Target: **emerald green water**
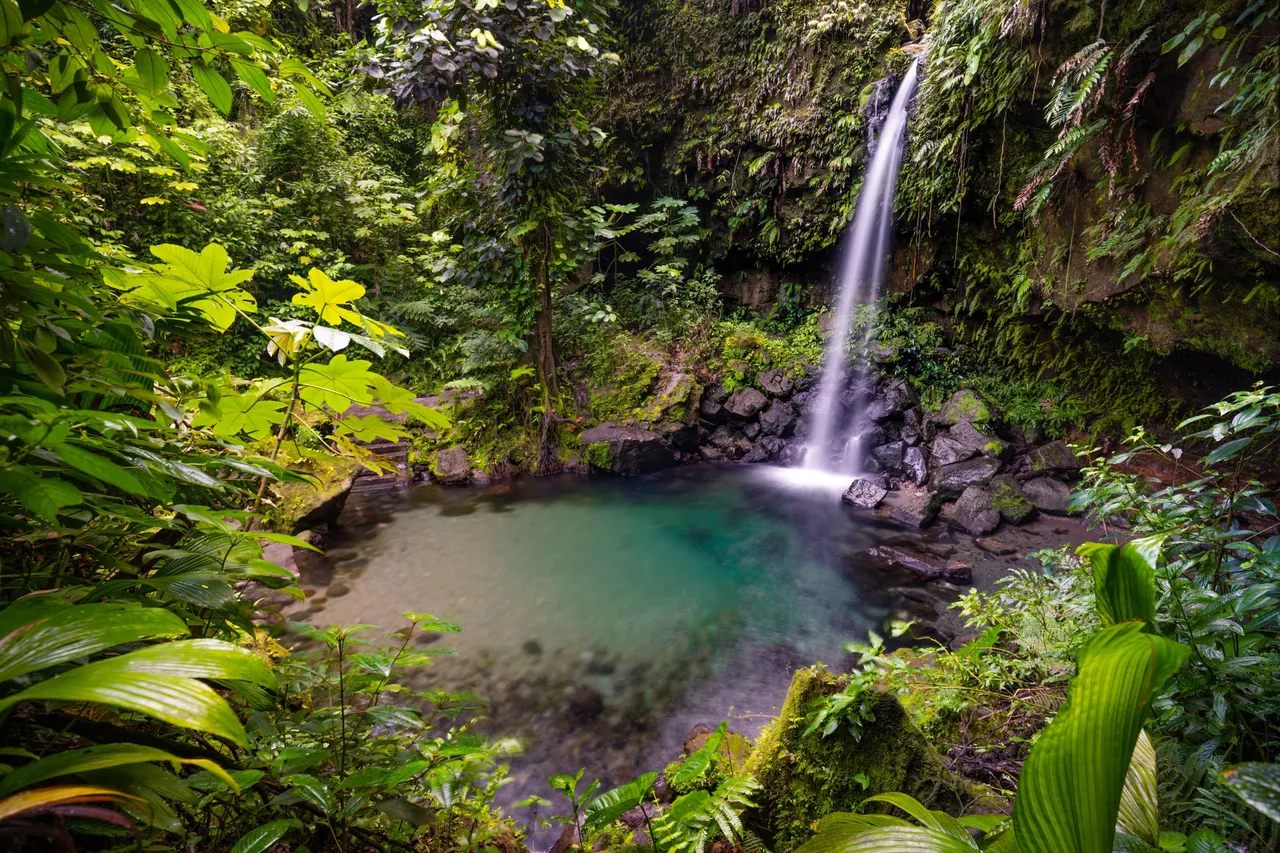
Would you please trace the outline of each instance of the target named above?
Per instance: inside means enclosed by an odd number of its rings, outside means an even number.
[[[893,586],[912,581],[860,568],[859,552],[902,531],[848,511],[839,501],[840,482],[796,486],[781,470],[760,466],[695,466],[645,478],[577,477],[530,479],[484,487],[423,486],[387,496],[353,496],[342,520],[346,532],[329,543],[347,560],[337,564],[331,591],[339,582],[350,591],[329,599],[311,621],[322,624],[370,623],[394,627],[404,611],[427,612],[461,625],[463,632],[438,639],[457,655],[435,660],[423,683],[476,692],[488,701],[489,730],[520,736],[528,751],[513,763],[512,799],[546,790],[541,781],[550,773],[583,767],[609,785],[669,762],[694,723],[732,719],[734,728],[752,735],[779,707],[794,668],[818,661],[844,666],[843,642],[864,638],[894,607]]]

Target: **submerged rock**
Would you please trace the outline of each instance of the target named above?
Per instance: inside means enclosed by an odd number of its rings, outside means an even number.
[[[438,481],[449,484],[464,483],[469,479],[471,470],[470,462],[466,450],[461,447],[455,447],[442,450],[436,452],[432,469],[434,476]]]
[[[981,424],[991,421],[991,414],[989,408],[975,392],[969,389],[962,389],[955,392],[934,418],[937,423],[949,426],[962,422]]]
[[[982,456],[972,459],[941,467],[934,470],[930,480],[930,488],[946,494],[958,495],[970,486],[986,486],[1000,470],[1002,464],[997,460]]]
[[[887,495],[887,489],[865,479],[854,479],[841,498],[843,502],[860,509],[874,509]]]
[[[581,435],[581,440],[587,447],[587,460],[593,467],[623,475],[639,475],[671,467],[676,464],[675,455],[670,446],[656,433],[644,428],[606,423],[585,431]]]
[[[871,697],[874,722],[857,729],[839,722],[828,733],[807,735],[815,708],[848,685],[848,676],[836,676],[819,667],[797,670],[778,718],[764,729],[745,766],[761,784],[756,813],[778,849],[789,849],[812,836],[813,822],[833,811],[852,811],[869,796],[898,791],[912,795],[930,807],[954,813],[970,808],[981,795],[975,786],[948,770],[942,758],[912,722],[895,695],[877,692]]]
[[[1081,466],[1079,460],[1067,444],[1061,440],[1057,440],[1032,450],[1027,454],[1027,458],[1033,471],[1039,473],[1050,473],[1057,472],[1072,473],[1078,471]]]
[[[884,561],[891,565],[906,569],[927,579],[943,579],[966,584],[972,577],[968,565],[945,559],[905,545],[880,545],[867,550],[868,555]]]
[[[952,521],[971,535],[982,536],[995,530],[1001,522],[1001,514],[995,507],[990,493],[978,486],[968,486],[956,502]]]
[[[1062,515],[1069,514],[1068,506],[1071,492],[1070,487],[1065,483],[1052,477],[1042,476],[1028,480],[1021,484],[1022,491],[1026,498],[1039,510],[1046,513]]]
[[[753,388],[745,387],[737,390],[732,393],[724,405],[726,411],[737,418],[748,420],[754,417],[769,404],[769,399],[759,391]]]

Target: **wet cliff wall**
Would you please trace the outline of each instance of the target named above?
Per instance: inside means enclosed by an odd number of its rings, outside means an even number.
[[[726,299],[765,310],[783,300],[815,305],[829,298],[836,247],[857,198],[868,128],[910,58],[921,55],[924,71],[897,202],[898,230],[890,286],[892,304],[921,306],[986,368],[1055,377],[1089,397],[1093,410],[1112,414],[1118,427],[1143,420],[1166,420],[1235,387],[1272,376],[1280,362],[1280,115],[1275,76],[1280,63],[1274,11],[1246,0],[1214,10],[1186,0],[1128,3],[959,0],[943,3],[729,0],[627,0],[621,13],[624,64],[612,80],[606,126],[634,164],[628,192],[678,195],[695,200],[709,221]]]

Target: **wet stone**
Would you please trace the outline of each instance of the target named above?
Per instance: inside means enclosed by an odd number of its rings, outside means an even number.
[[[873,509],[880,504],[887,494],[887,489],[861,478],[854,480],[842,496],[841,500],[845,503],[859,509]]]

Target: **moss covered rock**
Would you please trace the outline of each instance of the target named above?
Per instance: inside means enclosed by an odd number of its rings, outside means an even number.
[[[933,418],[937,423],[950,426],[964,422],[971,424],[987,424],[991,419],[990,409],[977,393],[969,389],[960,389],[954,393]]]
[[[275,529],[291,533],[337,523],[361,466],[355,460],[342,457],[327,457],[323,459],[308,460],[294,467],[314,477],[315,483],[283,483],[274,485],[275,506],[268,514],[268,520]]]
[[[763,786],[757,798],[759,819],[768,826],[778,848],[785,849],[811,836],[814,821],[831,812],[853,810],[869,796],[896,791],[906,792],[933,808],[959,814],[981,796],[981,789],[946,769],[942,759],[907,716],[896,696],[878,693],[873,706],[874,721],[866,723],[859,739],[844,725],[825,738],[816,733],[804,736],[811,717],[823,700],[845,687],[846,679],[817,667],[796,671],[779,717],[765,729],[748,759],[747,768]]]

